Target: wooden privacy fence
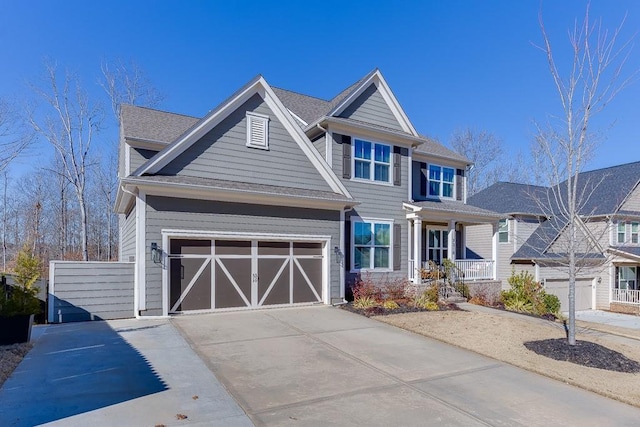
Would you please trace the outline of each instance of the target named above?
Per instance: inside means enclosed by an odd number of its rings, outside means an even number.
[[[49,270],[48,321],[54,323],[94,320],[104,320],[134,317],[134,263],[126,262],[89,262],[67,261],[51,261]]]

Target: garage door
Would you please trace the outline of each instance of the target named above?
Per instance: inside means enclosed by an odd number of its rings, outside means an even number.
[[[323,264],[323,242],[317,242],[197,239],[170,239],[169,268],[170,285],[169,300],[169,311],[173,313],[196,310],[207,310],[237,308],[255,308],[267,306],[322,302]]]
[[[576,293],[576,310],[588,310],[592,309],[593,294],[592,289],[593,279],[591,278],[586,279],[582,278],[576,280],[576,285],[575,289]],[[568,299],[569,285],[568,279],[546,279],[545,284],[545,288],[546,292],[558,296],[561,303],[561,311],[568,311],[569,307]]]

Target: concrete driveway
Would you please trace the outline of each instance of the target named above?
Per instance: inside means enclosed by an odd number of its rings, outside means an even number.
[[[567,425],[638,425],[640,409],[537,375],[485,357],[332,307],[299,308],[184,316],[173,319],[174,323],[217,377],[230,392],[256,425],[382,425]]]

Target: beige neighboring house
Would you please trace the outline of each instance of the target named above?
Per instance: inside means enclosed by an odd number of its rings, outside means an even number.
[[[578,180],[580,190],[589,195],[580,208],[581,225],[579,239],[582,249],[579,257],[583,266],[580,270],[576,284],[576,310],[601,309],[629,313],[640,314],[640,190],[638,186],[640,179],[640,162],[627,164],[581,173]],[[507,280],[513,272],[528,271],[544,284],[546,290],[560,297],[563,312],[568,309],[568,275],[563,263],[564,258],[563,243],[567,237],[565,233],[565,222],[559,213],[550,214],[553,210],[541,207],[541,200],[552,200],[552,188],[504,182],[500,182],[468,198],[469,205],[500,213],[503,217],[498,224],[498,243],[494,255],[497,265],[497,279],[501,280],[504,288],[508,288]],[[479,225],[467,228],[466,244],[467,258],[486,258],[491,256],[493,229],[490,225]],[[559,185],[561,194],[565,182]]]

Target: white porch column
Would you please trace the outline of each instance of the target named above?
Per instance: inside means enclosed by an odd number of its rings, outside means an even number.
[[[492,226],[493,230],[492,245],[493,270],[493,280],[498,280],[497,275],[498,253],[498,237],[499,223],[494,223]]]
[[[420,283],[421,279],[420,275],[415,273],[421,269],[422,249],[422,220],[419,218],[413,218],[413,230],[414,234],[413,239],[413,245],[414,273],[414,283]]]
[[[455,220],[449,220],[448,243],[448,259],[455,262],[456,256],[456,224]]]

